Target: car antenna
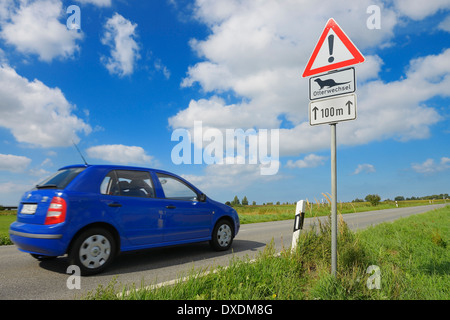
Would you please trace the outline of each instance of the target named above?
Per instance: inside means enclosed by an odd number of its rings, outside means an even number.
[[[83,160],[86,166],[88,166],[88,165],[87,161],[86,161],[78,147],[72,139],[72,142],[78,152]]]

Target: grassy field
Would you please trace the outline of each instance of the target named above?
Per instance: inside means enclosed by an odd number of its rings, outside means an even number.
[[[218,267],[215,273],[204,276],[192,272],[187,281],[180,282],[172,286],[153,289],[143,288],[123,288],[114,281],[105,287],[100,286],[84,298],[89,299],[130,299],[134,300],[161,299],[200,300],[222,299],[267,300],[278,299],[313,300],[317,299],[344,300],[403,300],[450,299],[450,206],[402,219],[391,223],[384,223],[356,233],[349,229],[340,218],[338,237],[338,268],[336,277],[330,276],[330,223],[318,224],[313,230],[302,232],[295,252],[287,250],[276,256],[272,245],[268,245],[255,261],[251,263],[247,260],[233,259],[228,267]],[[368,267],[375,264],[379,269],[380,289],[373,288],[372,274],[367,273]],[[117,296],[119,292],[126,292],[130,294]]]
[[[272,221],[293,219],[296,205],[292,204],[293,205],[267,205],[245,206],[239,206],[235,207],[239,215],[242,224]],[[376,206],[372,206],[369,202],[341,203],[337,203],[337,211],[341,214],[377,210],[396,208],[396,203],[393,201],[384,201]],[[330,214],[330,206],[328,198],[324,205],[316,201],[315,203],[307,201],[306,210],[306,217],[325,216]],[[409,201],[398,201],[398,207],[407,207],[425,205],[431,204],[429,200],[411,200]],[[444,203],[444,200],[433,200],[432,204]],[[450,200],[446,202],[450,204]]]
[[[0,245],[8,245],[12,244],[12,243],[9,238],[9,228],[10,224],[16,220],[16,211],[0,211]]]

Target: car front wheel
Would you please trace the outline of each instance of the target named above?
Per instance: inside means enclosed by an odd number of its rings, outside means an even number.
[[[233,239],[233,228],[231,224],[228,220],[220,220],[216,225],[213,231],[212,236],[210,243],[213,249],[217,251],[222,251],[227,250],[231,247]]]
[[[81,233],[74,242],[69,254],[69,260],[70,264],[79,266],[82,275],[92,275],[103,271],[112,261],[116,252],[116,245],[113,237],[107,230],[99,228],[92,228],[94,229],[89,229]]]

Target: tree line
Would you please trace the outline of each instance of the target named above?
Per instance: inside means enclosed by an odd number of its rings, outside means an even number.
[[[433,195],[418,197],[413,197],[396,196],[393,200],[387,199],[383,201],[402,201],[415,200],[419,200],[450,199],[449,194],[445,193],[446,194]],[[374,206],[378,205],[382,198],[377,194],[369,194],[363,199],[359,199],[357,198],[351,201],[354,202],[368,202]],[[225,204],[231,206],[245,206],[250,204],[246,196],[243,197],[241,202],[236,195],[232,201],[226,201]],[[266,202],[268,203],[263,203],[263,205],[274,205],[273,202]],[[252,201],[252,205],[256,205],[256,201]],[[279,205],[281,204],[278,200],[275,204]],[[286,202],[282,204],[290,204]]]
[[[250,204],[250,203],[246,196],[243,197],[241,202],[237,196],[236,195],[232,201],[226,201],[225,204],[229,206],[245,206]],[[266,203],[261,204],[263,205],[273,205],[275,204],[272,202],[268,202]],[[256,202],[257,201],[252,201],[251,205],[257,205]],[[275,205],[281,205],[280,201],[276,201]],[[283,203],[281,204],[290,204],[287,202]]]

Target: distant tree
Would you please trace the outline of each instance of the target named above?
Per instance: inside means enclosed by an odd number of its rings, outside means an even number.
[[[396,201],[404,201],[405,200],[404,196],[398,196],[393,199]]]
[[[246,196],[244,196],[244,198],[242,200],[242,205],[248,205],[248,200]]]
[[[231,206],[231,205],[230,201],[226,201],[225,204],[226,205]]]
[[[256,205],[256,201],[254,201],[253,200],[252,205]]]
[[[373,195],[367,195],[365,198],[366,201],[370,202],[372,206],[377,206],[381,199],[379,195],[375,194],[371,194]]]
[[[276,205],[280,205],[280,201],[278,201],[277,200]]]
[[[236,195],[231,203],[231,205],[240,205],[240,202],[237,196]]]
[[[357,198],[353,200],[351,201],[355,203],[358,202],[364,202],[364,200],[363,199],[362,199]]]

